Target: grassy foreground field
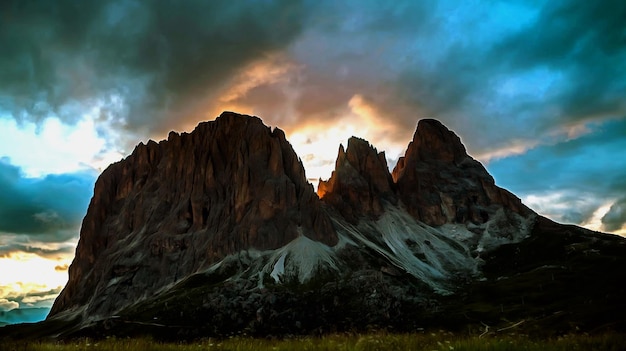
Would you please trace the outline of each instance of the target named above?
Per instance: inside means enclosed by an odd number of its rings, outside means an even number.
[[[274,340],[240,337],[222,340],[208,339],[191,343],[162,343],[148,339],[131,339],[81,340],[64,343],[58,342],[14,342],[0,341],[0,351],[59,351],[82,350],[123,351],[140,350],[186,351],[199,350],[230,350],[234,351],[255,350],[267,351],[286,350],[333,350],[356,351],[391,350],[465,350],[469,351],[550,350],[556,351],[587,350],[617,351],[626,349],[626,335],[612,334],[598,336],[576,335],[538,340],[523,336],[509,335],[494,335],[465,337],[443,332],[436,333],[410,334],[387,334],[379,333],[359,335],[330,335],[318,338],[308,337]]]

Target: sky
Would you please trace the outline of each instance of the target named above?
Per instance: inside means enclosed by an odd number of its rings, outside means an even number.
[[[260,116],[267,125],[283,128],[305,166],[309,179],[329,178],[340,145],[353,135],[369,140],[379,151],[385,151],[390,167],[402,156],[420,118],[437,118],[460,136],[470,155],[483,163],[499,185],[513,192],[535,211],[557,221],[617,234],[626,235],[626,4],[623,0],[424,1],[314,0],[166,1],[7,0],[0,2],[0,320],[19,320],[29,310],[49,308],[67,280],[67,272],[97,176],[107,165],[128,155],[139,141],[166,139],[168,131],[191,131],[199,121],[212,120],[225,110]]]

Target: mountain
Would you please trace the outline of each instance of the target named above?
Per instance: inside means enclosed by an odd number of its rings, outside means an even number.
[[[338,239],[329,217],[323,211],[311,185],[306,180],[303,167],[281,130],[268,128],[257,118],[225,113],[214,122],[202,123],[190,134],[170,133],[167,141],[139,144],[128,158],[107,168],[96,182],[94,194],[83,222],[75,258],[69,269],[69,281],[52,308],[50,315],[77,313],[90,318],[113,315],[126,306],[195,273],[203,271],[232,255],[241,255],[251,248],[260,252],[280,248],[299,237],[323,245],[335,245]]]
[[[96,182],[94,194],[83,222],[75,258],[69,270],[69,281],[55,302],[46,321],[32,325],[3,327],[0,335],[25,336],[89,337],[149,335],[173,339],[240,334],[268,336],[379,329],[402,331],[430,328],[483,332],[486,327],[544,334],[616,330],[626,331],[623,283],[626,261],[626,239],[552,222],[529,209],[513,194],[497,186],[484,167],[468,155],[458,136],[434,119],[421,120],[405,154],[390,173],[384,154],[366,141],[355,137],[339,148],[335,169],[327,181],[320,180],[317,193],[306,180],[304,168],[281,129],[266,127],[259,118],[225,112],[214,121],[202,123],[191,133],[170,133],[167,140],[138,145],[129,157],[108,167]]]

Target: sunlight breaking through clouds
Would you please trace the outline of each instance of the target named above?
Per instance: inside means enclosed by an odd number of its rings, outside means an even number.
[[[121,154],[113,150],[107,150],[106,146],[105,137],[98,134],[98,127],[92,117],[88,115],[73,125],[65,124],[57,118],[51,117],[38,124],[24,121],[18,124],[15,120],[11,119],[0,118],[0,137],[2,141],[0,145],[0,156],[9,159],[11,163],[21,167],[27,177],[39,177],[49,174],[62,174],[90,168],[100,170],[111,162],[121,159]],[[16,145],[25,145],[17,148]]]
[[[4,306],[6,310],[17,308],[34,307],[50,308],[68,279],[67,270],[56,270],[55,266],[68,266],[74,256],[70,254],[58,259],[47,259],[34,254],[16,252],[4,257],[0,257],[0,299],[0,309]]]

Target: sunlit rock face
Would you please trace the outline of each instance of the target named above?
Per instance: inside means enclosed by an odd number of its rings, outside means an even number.
[[[208,267],[230,254],[249,249],[261,250],[278,249],[301,235],[330,246],[337,244],[337,236],[312,187],[306,180],[303,166],[282,131],[265,126],[259,118],[225,112],[213,122],[201,123],[192,133],[171,133],[166,141],[139,144],[130,156],[106,169],[98,179],[87,214],[84,219],[75,258],[69,270],[69,282],[53,306],[50,316],[76,308],[85,308],[88,316],[111,314],[128,303],[142,298],[197,271]]]
[[[325,202],[331,205],[340,212],[343,217],[352,223],[357,223],[360,217],[376,219],[384,212],[382,201],[397,202],[394,190],[394,185],[386,161],[384,152],[378,153],[376,149],[363,139],[353,137],[348,140],[347,151],[344,151],[343,145],[340,146],[335,168],[329,181],[320,180],[318,187],[318,195]]]

